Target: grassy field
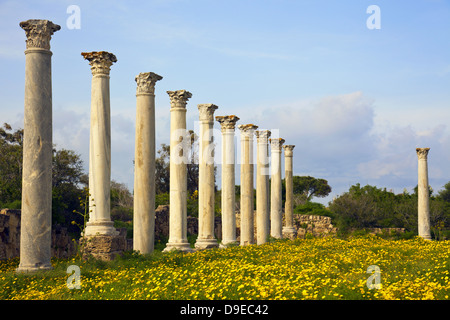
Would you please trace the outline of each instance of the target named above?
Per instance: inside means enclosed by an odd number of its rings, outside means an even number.
[[[97,261],[53,260],[54,270],[30,275],[18,275],[14,271],[18,264],[18,259],[0,262],[0,299],[216,299],[389,299],[450,299],[450,241],[425,241],[419,238],[393,241],[369,236],[345,240],[330,238],[317,238],[292,241],[284,240],[271,242],[264,245],[200,251],[189,254],[156,252],[148,257],[128,252],[121,258],[108,263]],[[66,272],[69,265],[79,265],[81,273],[81,289],[68,289],[66,282],[69,276]],[[381,289],[368,289],[367,282],[371,274],[366,271],[372,265],[379,266]]]

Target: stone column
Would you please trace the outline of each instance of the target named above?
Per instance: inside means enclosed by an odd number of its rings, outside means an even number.
[[[215,204],[215,188],[214,165],[214,145],[213,136],[214,112],[218,107],[213,104],[199,104],[198,107],[200,115],[200,133],[199,156],[199,175],[198,198],[199,207],[198,218],[199,227],[198,232],[198,236],[195,247],[199,249],[204,249],[218,247],[218,243],[214,234]]]
[[[190,144],[190,136],[186,129],[186,107],[188,99],[192,97],[191,93],[185,90],[180,90],[176,91],[167,91],[170,97],[171,108],[170,143],[170,205],[169,228],[169,240],[164,251],[179,250],[186,252],[191,252],[192,250],[187,239],[187,172],[188,152]]]
[[[276,139],[270,139],[271,147],[271,212],[270,216],[271,220],[271,236],[278,239],[282,239],[282,193],[281,170],[281,149],[283,144],[285,140],[281,138]]]
[[[141,73],[134,79],[137,83],[136,100],[136,123],[134,177],[134,205],[133,228],[133,250],[138,251],[143,254],[152,253],[154,249],[155,215],[155,93],[155,83],[163,78],[152,72]]]
[[[92,73],[91,96],[90,143],[89,168],[89,182],[90,202],[89,206],[91,210],[89,220],[86,225],[85,236],[106,235],[116,235],[118,234],[110,218],[111,145],[110,110],[110,95],[109,82],[110,66],[117,61],[115,55],[104,51],[97,52],[84,52],[80,54],[89,61]]]
[[[221,124],[222,140],[222,178],[221,203],[222,225],[222,236],[221,247],[237,245],[236,234],[235,194],[235,146],[234,139],[236,122],[240,119],[234,115],[230,115],[228,116],[216,116],[215,119]]]
[[[60,26],[46,20],[28,20],[20,23],[20,27],[25,30],[26,35],[25,66],[24,131],[23,148],[22,207],[21,216],[20,256],[20,262],[17,272],[30,272],[38,270],[52,269],[50,261],[51,257],[52,167],[52,92],[50,39],[54,32],[60,30]]]
[[[269,130],[255,132],[257,139],[257,153],[256,186],[256,224],[257,236],[256,243],[259,245],[267,242],[269,235],[270,216],[269,213],[269,175],[270,175],[268,151],[268,140],[271,134]]]
[[[241,173],[240,216],[241,221],[240,234],[240,245],[243,246],[254,243],[254,212],[253,189],[254,170],[253,151],[253,146],[254,132],[258,127],[252,124],[238,125],[238,127],[241,131]]]
[[[430,148],[416,148],[418,159],[418,235],[424,239],[431,240],[430,225],[430,213],[429,194],[428,175],[427,156]]]
[[[284,235],[291,239],[295,239],[297,232],[294,226],[293,213],[293,150],[296,145],[285,145],[283,146],[285,153],[285,178],[286,190],[285,213],[285,227],[283,227],[282,231]]]

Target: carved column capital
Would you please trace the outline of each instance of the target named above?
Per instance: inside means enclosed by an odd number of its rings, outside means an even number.
[[[255,133],[257,140],[258,143],[267,144],[270,136],[271,136],[271,131],[269,130],[257,130],[259,131],[255,131]]]
[[[26,21],[20,22],[20,27],[25,30],[26,36],[27,37],[26,44],[27,49],[39,48],[41,49],[50,50],[50,42],[52,34],[62,28],[59,25],[55,24],[48,20],[31,19]]]
[[[272,151],[276,151],[281,152],[281,148],[283,144],[286,141],[282,138],[279,138],[275,139],[269,139],[269,140],[271,144],[271,149]]]
[[[192,94],[186,90],[178,90],[176,91],[167,91],[168,94],[170,98],[171,108],[185,108],[187,103],[188,99],[192,97]]]
[[[244,125],[239,125],[238,127],[241,131],[241,138],[248,137],[252,137],[254,133],[254,131],[259,127],[253,124],[242,124]]]
[[[430,149],[431,148],[416,148],[416,152],[419,160],[427,160],[427,156]]]
[[[198,104],[198,108],[200,116],[200,118],[199,116],[200,121],[209,122],[213,123],[214,119],[214,113],[217,108],[219,107],[213,104]]]
[[[137,82],[137,87],[136,94],[150,94],[154,95],[155,87],[156,82],[162,79],[163,79],[163,77],[152,72],[142,72],[144,73],[139,73],[135,78],[136,84]]]
[[[295,145],[284,145],[282,146],[285,151],[285,157],[292,157],[293,155],[293,150],[295,147]]]
[[[216,116],[215,119],[220,123],[221,127],[221,131],[224,132],[228,130],[235,130],[236,123],[240,118],[234,115],[230,115],[226,116]]]
[[[81,54],[84,58],[84,59],[88,60],[91,67],[92,75],[94,76],[99,74],[108,75],[110,74],[110,68],[113,63],[117,62],[117,58],[114,54],[104,51],[100,51],[98,52],[95,51],[91,52],[82,52]]]

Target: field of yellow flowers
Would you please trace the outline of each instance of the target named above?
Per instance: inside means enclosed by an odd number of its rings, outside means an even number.
[[[211,299],[418,299],[448,299],[450,295],[450,241],[425,241],[419,238],[408,240],[386,240],[372,236],[344,240],[335,238],[322,238],[274,241],[260,246],[255,245],[203,251],[188,254],[178,253],[161,253],[145,256],[130,253],[110,263],[96,261],[64,260],[53,260],[54,270],[30,275],[18,275],[14,271],[18,264],[18,259],[0,262],[0,299]],[[81,273],[81,289],[70,289],[66,286],[69,275],[65,272],[70,264],[79,266]],[[369,266],[379,266],[381,289],[369,289],[367,283],[372,274],[366,272]]]

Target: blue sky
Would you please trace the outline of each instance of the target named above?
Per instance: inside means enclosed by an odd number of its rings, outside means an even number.
[[[58,147],[72,149],[81,154],[87,170],[88,166],[89,118],[91,74],[88,62],[79,54],[84,51],[109,51],[117,56],[118,62],[111,67],[112,178],[128,185],[131,191],[133,184],[134,130],[136,101],[134,77],[141,72],[154,72],[164,77],[156,86],[156,121],[157,145],[169,142],[170,106],[167,90],[186,89],[192,93],[187,112],[188,127],[193,129],[198,118],[197,103],[213,103],[219,106],[216,115],[235,114],[241,118],[238,124],[253,123],[261,128],[277,130],[288,144],[294,144],[294,174],[328,179],[334,193],[320,202],[327,202],[356,183],[376,185],[401,193],[405,187],[410,191],[417,183],[417,166],[416,147],[430,147],[429,160],[430,185],[437,191],[450,179],[450,43],[450,1],[430,0],[405,1],[325,0],[298,1],[288,0],[240,0],[218,1],[208,0],[102,1],[48,1],[0,1],[0,122],[9,122],[14,128],[23,127],[23,110],[25,33],[19,26],[20,21],[34,18],[51,20],[63,28],[52,36],[53,109],[54,141]],[[370,5],[378,5],[381,13],[381,29],[369,30],[365,24],[370,15],[366,11]],[[80,8],[81,29],[68,29],[66,22],[69,17],[67,7],[73,4]]]

